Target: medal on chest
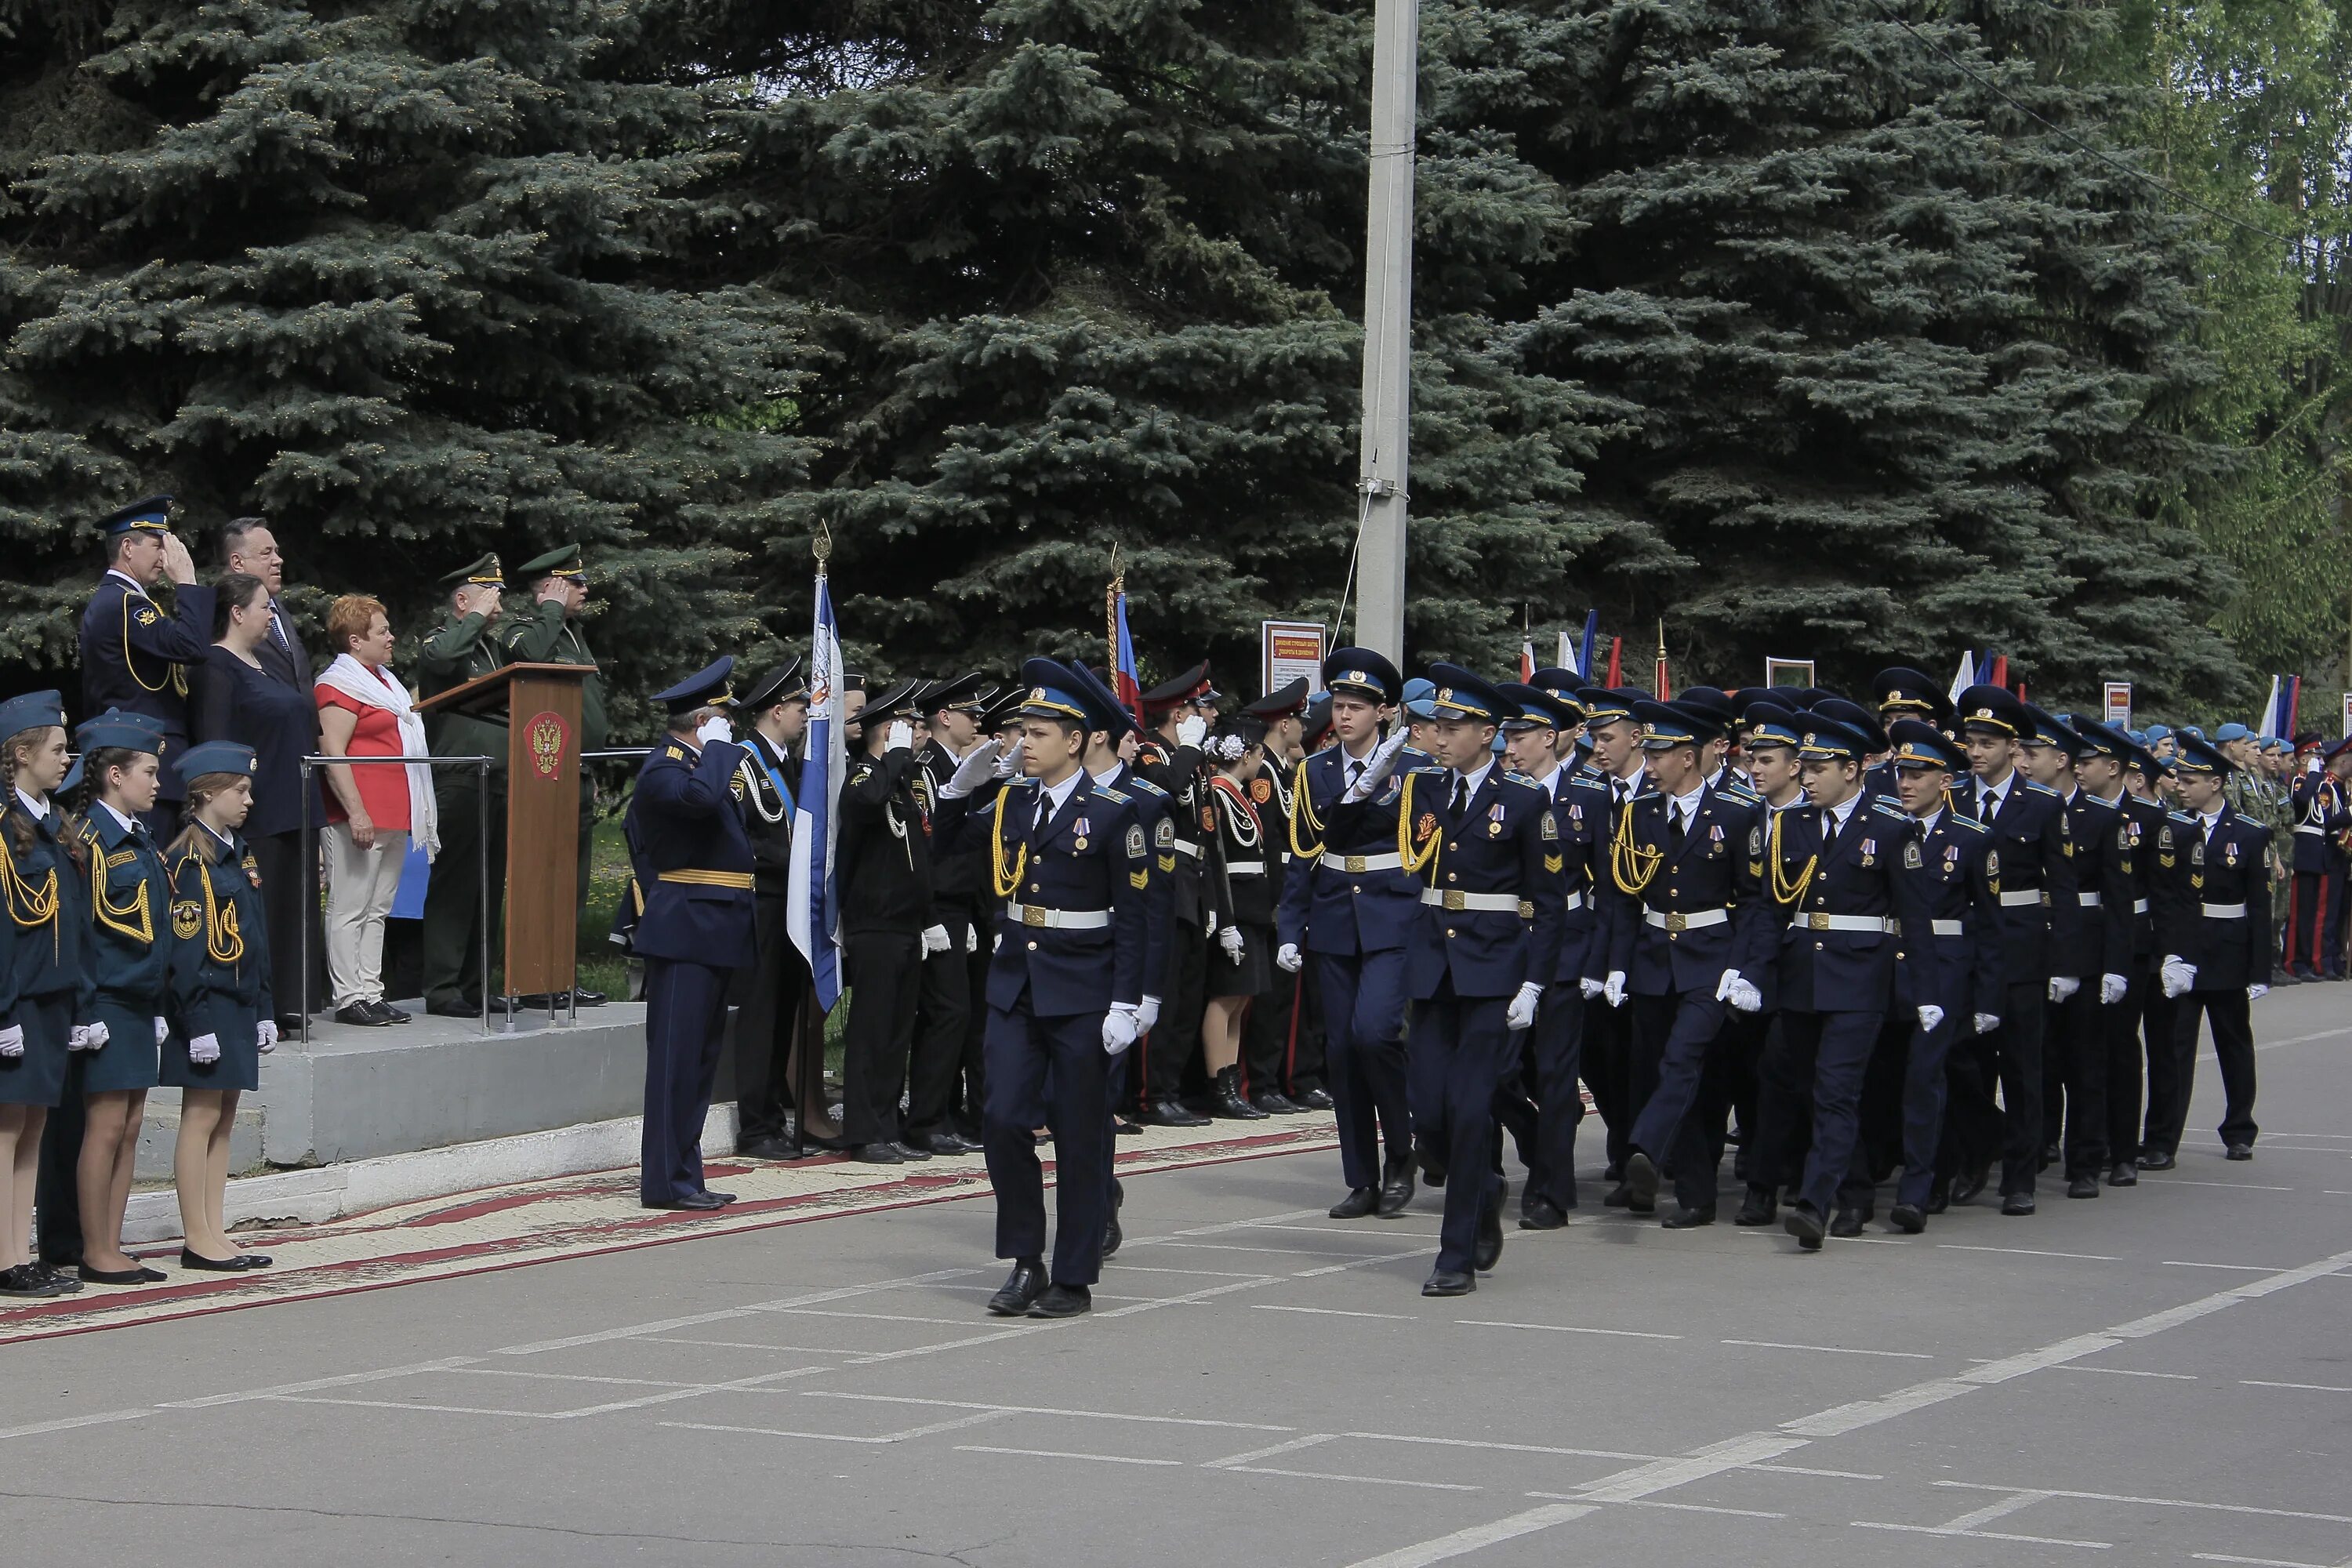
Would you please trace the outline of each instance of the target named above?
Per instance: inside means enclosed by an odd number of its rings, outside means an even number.
[[[1866,868],[1875,865],[1876,845],[1874,838],[1864,838],[1860,845],[1860,864]]]
[[[1073,825],[1073,848],[1082,852],[1087,847],[1088,838],[1091,830],[1089,819],[1081,815]]]
[[[2239,847],[2234,840],[2225,845],[2223,857],[2225,867],[2235,868],[2239,861]]]
[[[1488,837],[1497,838],[1505,832],[1505,806],[1498,802],[1490,806],[1488,816]]]

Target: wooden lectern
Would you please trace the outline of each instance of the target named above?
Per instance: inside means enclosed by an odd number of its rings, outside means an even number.
[[[506,994],[567,994],[576,982],[582,687],[594,666],[517,662],[416,703],[418,710],[502,721],[508,728],[506,903],[504,956]]]

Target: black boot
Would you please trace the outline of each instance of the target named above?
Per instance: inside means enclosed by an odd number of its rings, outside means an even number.
[[[1213,1113],[1220,1118],[1238,1120],[1265,1120],[1269,1113],[1252,1104],[1241,1090],[1239,1067],[1235,1065],[1217,1069],[1213,1093]]]

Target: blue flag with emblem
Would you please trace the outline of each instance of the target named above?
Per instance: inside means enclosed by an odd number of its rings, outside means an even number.
[[[829,1013],[841,994],[836,931],[838,905],[835,864],[837,832],[837,805],[846,765],[842,689],[843,663],[826,574],[821,563],[815,578],[814,634],[809,662],[810,712],[799,796],[795,808],[786,910],[787,934],[808,961],[819,1005]]]

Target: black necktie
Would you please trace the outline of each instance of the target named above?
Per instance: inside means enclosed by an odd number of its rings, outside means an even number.
[[[1979,790],[1977,816],[1979,822],[1990,824],[1997,815],[1998,798],[1990,785]]]
[[[1350,789],[1360,784],[1363,776],[1367,764],[1364,761],[1351,759],[1348,764],[1347,784]]]
[[[1836,841],[1838,830],[1838,820],[1833,813],[1825,812],[1822,818],[1822,853],[1824,858],[1832,851]]]
[[[1468,789],[1466,778],[1457,775],[1451,808],[1451,817],[1454,824],[1458,825],[1466,812],[1468,801]]]
[[[1684,808],[1678,801],[1670,805],[1670,847],[1678,853],[1685,844],[1688,826],[1685,820]]]
[[[1036,812],[1030,837],[1033,846],[1042,840],[1054,812],[1054,804],[1050,794],[1041,789]]]

